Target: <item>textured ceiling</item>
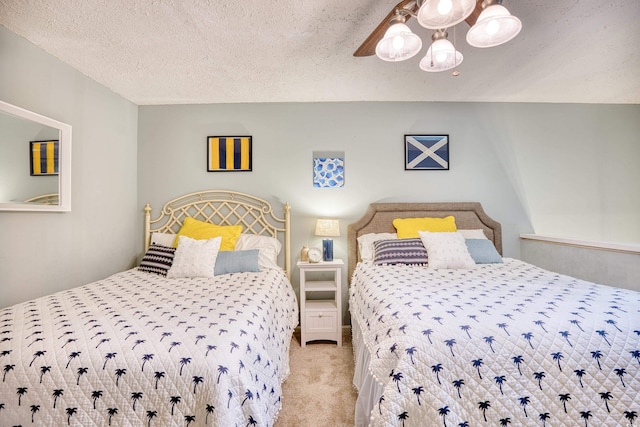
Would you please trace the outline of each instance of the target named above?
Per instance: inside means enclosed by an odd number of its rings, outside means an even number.
[[[421,71],[417,64],[428,48],[430,31],[420,27],[414,18],[409,21],[413,30],[424,39],[423,49],[418,56],[402,63],[387,63],[374,57],[355,58],[353,52],[394,6],[398,0],[249,0],[238,2],[214,0],[0,0],[0,24],[138,105],[204,103],[359,101],[452,101],[610,103],[640,104],[640,0],[599,1],[595,0],[504,0],[504,5],[523,22],[523,30],[515,39],[504,45],[487,49],[471,48],[464,39],[468,26],[464,22],[455,28],[456,45],[465,57],[458,78],[447,72],[434,74]]]

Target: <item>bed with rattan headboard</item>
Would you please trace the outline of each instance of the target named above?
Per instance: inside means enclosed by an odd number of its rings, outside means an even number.
[[[190,217],[202,221],[224,226],[229,225],[242,225],[244,233],[273,237],[279,239],[283,245],[283,267],[289,279],[291,278],[290,225],[290,207],[288,203],[284,203],[282,217],[277,216],[272,205],[264,199],[244,193],[225,190],[207,190],[183,195],[164,204],[158,217],[151,219],[152,208],[148,203],[145,207],[145,220],[144,233],[145,251],[149,248],[152,232],[169,233],[178,233],[186,217]]]
[[[483,209],[481,204],[476,202],[443,202],[441,203],[373,203],[369,205],[367,210],[361,218],[348,226],[348,276],[350,280],[356,265],[360,259],[357,238],[368,233],[392,233],[396,231],[392,223],[394,219],[399,218],[434,217],[441,218],[451,215],[455,217],[457,229],[482,229],[489,240],[493,242],[498,252],[502,255],[502,236],[500,223],[489,217]]]
[[[281,218],[269,203],[261,198],[239,192],[214,190],[188,194],[167,202],[157,217],[152,218],[150,205],[145,208],[145,253],[138,266],[91,283],[0,310],[0,355],[5,369],[0,388],[3,425],[136,425],[161,426],[193,424],[223,427],[235,425],[256,425],[273,426],[282,404],[282,383],[289,373],[289,350],[294,330],[299,321],[297,297],[288,277],[290,264],[289,245],[290,234],[289,205],[284,203]],[[221,235],[179,235],[187,217],[212,224],[198,224]],[[231,228],[238,235],[232,248],[222,248],[222,239]],[[259,264],[263,254],[269,264]]]

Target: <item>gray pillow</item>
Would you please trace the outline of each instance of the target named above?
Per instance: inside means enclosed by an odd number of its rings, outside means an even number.
[[[214,276],[225,274],[247,272],[260,272],[258,261],[259,249],[253,249],[251,250],[225,251],[221,251],[217,254],[214,270]]]
[[[485,239],[465,239],[466,246],[472,258],[476,264],[482,264],[501,263],[503,262],[502,258],[496,249],[491,240]]]
[[[420,265],[426,265],[428,262],[427,252],[420,238],[407,238],[405,239],[379,240],[373,243],[374,253],[373,263],[376,265],[393,264]]]

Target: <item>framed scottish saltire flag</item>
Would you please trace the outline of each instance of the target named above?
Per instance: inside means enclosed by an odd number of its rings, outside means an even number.
[[[449,135],[405,135],[405,170],[449,170],[450,159],[449,156]]]
[[[207,172],[234,171],[252,171],[252,136],[209,136],[207,139]]]

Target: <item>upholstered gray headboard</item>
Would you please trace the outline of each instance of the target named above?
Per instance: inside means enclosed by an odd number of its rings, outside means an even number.
[[[443,202],[441,203],[371,203],[364,215],[357,221],[348,226],[348,280],[350,281],[356,265],[360,258],[358,251],[357,237],[368,233],[397,232],[392,222],[395,218],[430,217],[436,217],[441,218],[451,215],[455,217],[457,229],[482,229],[488,239],[492,240],[498,252],[502,254],[501,224],[490,218],[484,211],[480,203],[474,202]]]

